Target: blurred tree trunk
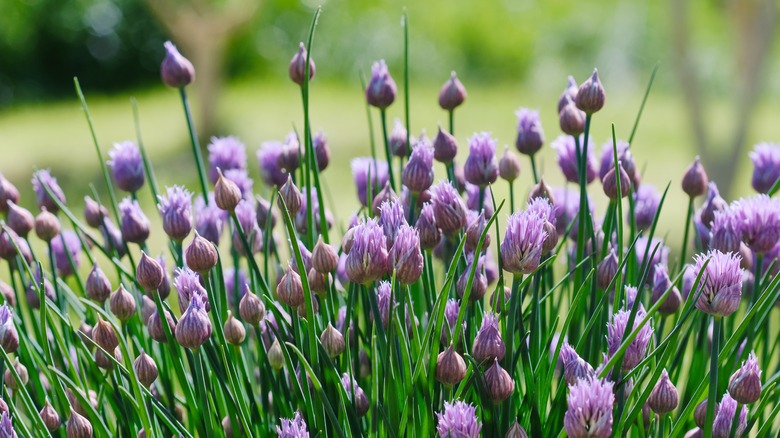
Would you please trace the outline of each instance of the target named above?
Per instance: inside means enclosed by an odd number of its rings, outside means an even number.
[[[732,102],[734,110],[731,138],[722,141],[728,141],[728,153],[724,155],[713,152],[717,147],[707,135],[705,96],[702,92],[703,86],[695,68],[693,50],[690,35],[692,31],[689,18],[690,0],[671,0],[673,51],[674,62],[685,99],[692,124],[697,150],[705,164],[709,174],[718,184],[724,194],[731,193],[739,159],[742,155],[747,134],[760,91],[767,58],[769,54],[775,31],[777,8],[774,0],[728,0],[726,13],[734,25],[736,45]]]
[[[229,0],[225,2],[218,2],[207,0],[145,0],[147,6],[173,37],[174,41],[180,48],[183,54],[192,61],[196,71],[196,78],[194,85],[197,92],[198,107],[196,125],[200,137],[205,138],[217,131],[218,101],[224,78],[224,68],[225,54],[229,41],[241,28],[252,20],[259,8],[259,0]]]

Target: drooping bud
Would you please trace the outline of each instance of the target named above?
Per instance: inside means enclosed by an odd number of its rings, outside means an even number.
[[[109,304],[111,312],[119,319],[122,321],[128,321],[136,312],[136,303],[132,294],[126,290],[122,284],[120,284],[118,289],[111,295]]]
[[[142,351],[133,364],[134,370],[139,381],[141,383],[148,388],[154,383],[158,376],[158,369],[154,359],[143,351]]]
[[[107,277],[100,267],[95,263],[87,278],[85,285],[85,293],[88,298],[99,303],[103,303],[107,299],[108,299],[111,293],[111,284]]]
[[[251,291],[247,284],[244,295],[239,303],[239,314],[242,320],[250,325],[257,326],[262,321],[265,316],[265,308],[263,303],[258,296]]]
[[[164,44],[166,55],[161,64],[161,73],[162,81],[168,86],[174,88],[182,88],[194,81],[195,77],[195,71],[193,65],[188,59],[181,55],[174,44],[167,40]]]
[[[742,404],[752,404],[760,399],[762,388],[760,377],[761,371],[755,354],[750,353],[748,359],[742,365],[730,378],[728,387],[728,391],[732,398]]]
[[[498,328],[498,320],[495,314],[491,312],[484,315],[481,327],[476,336],[472,348],[472,355],[478,363],[484,363],[495,359],[502,360],[504,356],[506,348]]]
[[[312,251],[312,257],[311,264],[313,269],[320,273],[324,274],[332,272],[337,268],[338,262],[338,255],[334,248],[323,241],[321,235]]]
[[[236,207],[242,200],[241,190],[236,183],[224,177],[222,171],[218,167],[218,179],[215,185],[214,194],[215,203],[222,210],[230,212],[234,211]]]
[[[163,282],[164,276],[163,269],[157,261],[147,256],[145,252],[142,252],[142,255],[136,269],[136,279],[146,292],[156,291],[160,287]]]
[[[285,361],[284,357],[278,338],[275,338],[267,354],[268,360],[271,366],[277,371],[281,370],[284,365]]]
[[[276,289],[277,296],[280,302],[294,308],[304,303],[305,297],[300,276],[295,270],[293,270],[291,265],[289,265],[285,273],[282,277]]]
[[[323,348],[331,359],[338,357],[344,350],[346,346],[344,336],[329,323],[328,325],[321,335],[320,340],[323,346]]]
[[[451,344],[446,350],[440,353],[437,358],[435,373],[436,380],[445,385],[452,386],[461,382],[467,373],[467,368],[464,359],[459,353],[455,351]]]
[[[679,395],[677,390],[673,383],[670,380],[666,369],[664,369],[660,378],[651,392],[647,400],[648,404],[654,412],[660,415],[664,415],[676,409],[679,402]]]
[[[450,77],[441,88],[438,99],[439,104],[442,109],[449,111],[453,110],[464,102],[467,96],[466,89],[458,78],[455,71],[452,71]]]
[[[384,60],[380,60],[372,65],[372,75],[369,83],[365,91],[366,99],[369,105],[382,109],[386,109],[394,102],[397,91],[397,86],[390,74]]]
[[[591,77],[580,85],[574,101],[577,107],[578,108],[588,114],[594,113],[600,110],[605,104],[606,97],[604,88],[599,78],[597,69],[595,69]]]
[[[609,199],[614,200],[625,197],[629,194],[631,181],[623,166],[622,162],[619,162],[620,192],[618,192],[615,167],[613,167],[607,172],[602,181],[603,190],[605,194]]]
[[[8,226],[12,229],[19,235],[25,239],[34,226],[34,218],[31,212],[24,208],[9,200],[7,205],[8,209],[6,220]]]
[[[286,207],[291,217],[295,216],[301,208],[302,203],[301,192],[294,183],[290,174],[288,174],[287,182],[279,189],[279,204],[280,208]]]
[[[175,335],[177,341],[181,346],[195,350],[208,340],[212,333],[212,326],[200,295],[192,295],[189,305],[176,326]]]
[[[503,179],[511,183],[513,181],[520,175],[520,163],[517,157],[509,151],[508,147],[505,147],[505,151],[498,164],[499,168],[499,176]]]
[[[228,311],[228,318],[224,325],[224,335],[227,342],[233,345],[240,345],[244,340],[246,336],[246,331],[244,326],[242,323],[232,316],[232,312]]]
[[[218,261],[218,254],[216,249],[213,244],[201,236],[195,230],[195,237],[185,251],[185,261],[188,267],[194,271],[203,274],[208,272],[215,267]]]
[[[702,195],[706,193],[708,184],[708,177],[699,157],[697,156],[692,164],[687,168],[685,173],[684,173],[681,185],[683,190],[689,197],[694,198]]]
[[[306,61],[308,54],[305,46],[303,42],[301,42],[298,49],[292,58],[289,65],[289,76],[292,81],[298,85],[302,85],[306,79]],[[309,57],[309,81],[311,81],[315,74],[315,65],[314,60]]]
[[[507,399],[514,391],[515,387],[515,383],[511,377],[499,364],[498,359],[494,359],[493,364],[483,373],[485,387],[487,394],[492,402],[499,403]]]
[[[54,238],[59,235],[61,228],[60,221],[56,216],[44,208],[40,213],[36,216],[34,226],[36,234],[40,239],[46,242],[50,242]]]
[[[40,417],[47,429],[51,432],[57,431],[61,425],[61,421],[59,415],[49,402],[47,399],[44,406],[39,413]]]
[[[112,325],[98,316],[98,321],[92,329],[92,338],[94,342],[106,351],[113,352],[118,347],[119,343],[117,335]]]
[[[84,417],[72,408],[70,409],[70,417],[66,423],[66,432],[67,438],[92,438],[93,434],[93,428],[90,422]]]

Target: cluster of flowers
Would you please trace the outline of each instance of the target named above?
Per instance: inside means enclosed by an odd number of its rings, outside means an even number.
[[[35,171],[32,181],[39,213],[35,215],[19,205],[19,193],[9,180],[0,177],[0,212],[6,217],[0,233],[0,255],[17,273],[26,295],[22,304],[17,286],[0,283],[5,303],[0,309],[0,347],[9,355],[20,348],[17,309],[47,309],[44,299],[65,313],[71,289],[62,279],[74,278],[98,310],[78,331],[96,366],[109,372],[121,364],[129,342],[134,342],[133,376],[157,398],[176,406],[170,378],[159,385],[158,361],[189,356],[195,389],[184,389],[186,397],[197,394],[209,405],[203,384],[201,350],[207,350],[209,368],[239,379],[245,369],[213,354],[212,344],[224,341],[242,351],[252,351],[244,340],[254,335],[275,377],[259,369],[257,379],[280,391],[317,385],[308,364],[318,362],[317,341],[339,375],[341,391],[359,419],[381,404],[360,387],[386,350],[371,352],[367,334],[389,341],[400,326],[402,339],[421,338],[421,329],[434,330],[442,351],[432,359],[434,378],[445,388],[478,384],[478,395],[441,401],[435,408],[438,436],[479,437],[484,424],[471,400],[510,410],[502,425],[491,424],[491,433],[520,438],[540,425],[533,415],[521,416],[508,398],[519,397],[518,357],[528,368],[527,350],[542,337],[539,285],[553,271],[551,262],[564,247],[568,253],[570,276],[593,283],[601,298],[614,293],[614,304],[589,309],[606,317],[604,361],[594,368],[561,333],[559,339],[544,339],[569,394],[561,426],[570,437],[611,437],[616,407],[636,394],[634,381],[653,348],[655,316],[679,315],[687,300],[713,319],[713,375],[718,367],[719,324],[739,309],[744,290],[758,303],[763,275],[775,275],[780,256],[780,201],[768,195],[780,176],[780,147],[763,143],[750,155],[755,165],[753,185],[760,194],[727,204],[697,158],[682,178],[682,188],[691,201],[706,194],[706,201],[687,221],[694,226],[697,256],[678,273],[668,267],[669,248],[652,234],[663,197],[651,186],[642,183],[628,142],[609,140],[597,161],[588,131],[591,117],[605,105],[606,95],[596,72],[579,86],[571,77],[557,104],[562,135],[551,142],[566,180],[578,188],[551,188],[535,175],[535,156],[546,142],[538,111],[519,109],[515,148],[532,161],[535,181],[524,208],[510,213],[496,251],[491,251],[491,225],[500,206],[492,201],[492,186],[501,178],[511,186],[520,174],[520,159],[507,149],[499,160],[495,140],[487,131],[471,136],[464,165],[457,165],[458,138],[440,127],[433,142],[424,135],[413,139],[399,120],[385,138],[385,161],[372,156],[352,159],[351,168],[361,208],[352,218],[338,248],[328,243],[328,232],[335,223],[311,177],[327,169],[331,159],[325,135],[289,135],[284,142],[264,142],[256,154],[261,176],[273,195],[270,201],[255,194],[244,145],[235,137],[213,138],[209,146],[207,178],[214,190],[195,196],[183,186],[168,187],[156,200],[176,266],[171,283],[165,259],[149,257],[146,244],[152,235],[149,219],[138,202],[138,193],[148,182],[157,194],[143,151],[134,141],[115,144],[107,164],[116,187],[129,195],[109,208],[86,196],[82,224],[67,210],[65,194],[48,170]],[[760,365],[749,336],[742,345],[749,356],[730,378],[727,392],[714,407],[716,385],[694,411],[697,428],[688,435],[740,436],[747,431],[747,406],[761,399]],[[681,397],[666,369],[649,370],[654,382],[642,410],[645,428],[663,428],[664,417],[677,408]],[[598,176],[613,208],[628,196],[633,208],[625,220],[639,233],[629,249],[609,216],[597,223],[586,187]],[[90,391],[59,386],[70,410],[65,429],[68,437],[92,437],[94,408]],[[365,92],[368,103],[384,112],[396,99],[397,87],[383,61],[375,63]],[[194,80],[194,67],[169,42],[161,70],[164,83],[181,89]],[[308,437],[312,421],[319,432],[324,426],[307,412],[292,411],[291,419],[281,419],[276,431],[281,437]],[[292,82],[306,87],[316,68],[302,43],[288,67]],[[439,105],[451,114],[466,100],[466,90],[453,72],[439,94]],[[16,394],[28,383],[28,369],[17,357],[4,374],[5,385]],[[533,280],[531,341],[524,337],[523,279]],[[48,246],[52,271],[46,272],[27,241],[31,231]],[[47,395],[40,412],[40,421],[52,433],[63,425]],[[442,260],[452,287],[436,296],[432,255]],[[261,387],[258,393],[244,395],[276,415],[273,400],[287,397]],[[221,423],[227,436],[250,425],[242,412],[226,415]],[[101,251],[120,274],[116,288],[90,252]],[[234,266],[223,269],[218,245],[227,230]],[[0,436],[16,436],[7,405],[1,402]],[[626,284],[628,258],[646,271],[635,287]],[[291,243],[289,262],[281,263],[279,233],[287,233]],[[302,347],[312,345],[307,362],[291,358],[289,343]],[[79,272],[85,254],[93,265],[82,285]],[[434,160],[445,166],[448,178],[435,182]],[[177,291],[178,318],[166,303],[173,287]],[[190,424],[205,434],[209,420],[189,417]],[[352,298],[364,291],[362,311],[359,319]],[[267,285],[269,263],[276,268],[275,289]],[[513,287],[503,287],[504,270],[514,276]],[[67,216],[73,231],[60,224],[60,212]],[[102,234],[103,244],[93,237],[88,226]],[[395,174],[393,159],[407,163]],[[266,267],[264,274],[256,261],[261,253]],[[179,424],[180,417],[166,417],[166,424]],[[593,280],[581,275],[585,268],[593,270]],[[492,284],[496,286],[488,302],[484,299]],[[141,257],[135,264],[133,244]],[[533,391],[525,380],[521,391]],[[148,422],[138,435],[147,436]],[[125,257],[134,269],[124,269]]]

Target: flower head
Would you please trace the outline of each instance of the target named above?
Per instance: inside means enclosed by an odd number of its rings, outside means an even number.
[[[372,200],[368,200],[369,188],[371,184],[371,196],[376,196],[389,180],[388,165],[387,161],[378,160],[368,157],[359,157],[351,160],[351,166],[353,177],[357,190],[358,198],[363,206],[368,206]]]
[[[433,206],[433,211],[436,223],[441,230],[445,233],[450,234],[454,233],[466,226],[466,213],[464,204],[462,199],[450,182],[446,181],[441,181],[431,188],[431,202]]]
[[[661,197],[654,186],[647,184],[641,184],[633,194],[635,205],[635,220],[638,228],[647,230],[651,227],[659,208]]]
[[[383,202],[380,207],[380,213],[378,222],[380,226],[382,226],[386,239],[386,247],[388,248],[392,247],[396,239],[396,236],[401,226],[407,224],[404,214],[403,208],[400,202],[397,198],[392,198],[391,200]]]
[[[59,209],[57,204],[49,194],[46,189],[47,188],[55,198],[63,204],[66,202],[65,196],[55,177],[53,177],[48,169],[42,169],[33,173],[32,182],[33,189],[36,195],[36,201],[39,208],[45,207],[49,212],[56,213]]]
[[[420,247],[420,240],[417,230],[403,223],[397,231],[396,236],[391,248],[389,255],[397,280],[403,284],[413,284],[420,278],[423,268],[423,258]]]
[[[544,229],[546,219],[531,209],[514,213],[508,219],[505,237],[501,244],[501,253],[505,269],[516,274],[530,274],[539,266],[542,252],[542,246],[547,235]]]
[[[485,314],[480,328],[474,340],[472,351],[472,355],[477,362],[482,363],[489,360],[495,359],[502,360],[506,349],[499,330],[497,317],[494,313],[490,312]]]
[[[232,170],[239,170],[246,169],[247,165],[247,158],[245,146],[238,138],[231,136],[225,137],[212,137],[208,149],[209,154],[208,158],[210,167],[209,168],[208,177],[212,184],[216,184],[218,177],[218,168],[225,172]]]
[[[114,148],[109,153],[110,160],[107,163],[111,169],[113,178],[117,186],[122,190],[128,192],[135,192],[143,186],[145,178],[144,169],[141,153],[137,145],[132,141],[127,141],[114,144]]]
[[[346,261],[346,271],[350,280],[359,284],[366,284],[379,278],[386,272],[387,266],[387,258],[386,239],[382,229],[374,219],[369,219],[364,222],[359,223],[354,229],[354,240]]]
[[[495,182],[498,176],[498,164],[495,156],[496,152],[496,142],[488,132],[476,133],[470,140],[469,145],[470,151],[464,166],[464,175],[468,183],[476,185],[480,187],[484,187]]]
[[[195,78],[195,71],[193,65],[188,59],[181,55],[174,44],[169,41],[165,41],[164,46],[166,51],[166,55],[163,60],[161,66],[161,73],[162,81],[168,86],[174,88],[181,88],[191,83]]]
[[[759,194],[748,198],[744,198],[732,203],[731,207],[735,209],[737,217],[741,226],[742,239],[745,244],[756,253],[764,253],[770,251],[780,239],[780,201],[776,198],[771,198],[765,194]]]
[[[615,397],[613,391],[613,382],[590,377],[585,379],[579,379],[576,384],[569,387],[569,394],[567,398],[568,408],[564,417],[564,428],[570,438],[607,438],[611,436],[613,419],[612,413]]]
[[[526,108],[520,108],[515,113],[518,119],[517,128],[517,137],[515,143],[517,150],[524,155],[532,155],[540,150],[544,142],[544,134],[539,115],[539,111]]]
[[[200,296],[206,312],[210,311],[210,305],[206,289],[200,284],[200,275],[185,266],[184,268],[177,268],[174,273],[174,285],[178,292],[178,299],[180,311],[184,313],[189,306],[192,297],[196,295]]]
[[[740,265],[740,256],[732,253],[726,253],[716,250],[711,250],[710,252],[696,256],[692,274],[694,279],[701,275],[699,287],[700,294],[696,303],[697,308],[709,314],[720,316],[729,316],[737,310],[741,298],[743,277]]]
[[[456,401],[452,403],[444,401],[444,411],[436,413],[438,421],[436,430],[440,438],[460,437],[465,438],[480,438],[481,424],[476,415],[476,408],[462,401]]]
[[[577,156],[577,144],[579,143],[580,151],[585,138],[581,135],[577,143],[571,135],[562,135],[552,141],[551,146],[557,151],[557,161],[567,181],[572,183],[579,184],[580,179]],[[586,163],[586,184],[592,182],[597,175],[597,164],[593,150],[593,143],[590,139],[585,149]]]
[[[75,232],[70,230],[64,230],[59,236],[51,241],[51,250],[54,254],[55,264],[57,270],[61,276],[68,276],[74,274],[74,267],[77,271],[81,263],[79,256],[82,248],[81,240]],[[72,267],[70,260],[74,263]]]
[[[127,197],[120,202],[119,207],[121,214],[121,220],[120,229],[125,242],[142,243],[149,237],[150,231],[150,223],[137,201]]]
[[[433,183],[434,178],[433,163],[434,151],[428,142],[418,143],[412,151],[411,156],[402,173],[402,182],[408,189],[414,193],[419,193],[428,189]]]
[[[621,310],[612,316],[611,321],[607,326],[607,336],[608,352],[610,356],[614,355],[618,350],[623,341],[626,334],[630,333],[639,328],[641,322],[645,315],[644,309],[640,309],[635,316],[632,329],[628,327],[631,310]],[[652,337],[653,331],[651,324],[647,323],[642,326],[637,335],[629,345],[624,355],[623,360],[622,367],[624,371],[629,371],[638,365],[645,357],[648,344]]]
[[[0,438],[17,438],[17,435],[13,427],[10,416],[8,411],[3,411],[2,415],[0,418]]]
[[[283,146],[281,142],[263,142],[256,154],[260,170],[261,177],[268,186],[274,186],[281,187],[287,180],[287,171],[279,166],[279,158],[282,152]]]
[[[466,89],[458,78],[455,71],[452,71],[450,77],[443,85],[439,94],[438,101],[441,108],[445,110],[451,111],[462,104],[465,100],[467,96]]]
[[[281,419],[281,425],[276,427],[276,430],[279,438],[309,438],[309,433],[305,422],[298,411],[297,411],[292,419]]]
[[[762,391],[761,376],[761,370],[759,367],[758,361],[754,353],[750,353],[747,360],[741,366],[730,378],[728,387],[728,391],[731,396],[740,403],[745,404],[753,403],[759,400]]]
[[[721,211],[715,212],[714,219],[711,224],[711,230],[708,245],[711,249],[716,249],[724,253],[729,252],[738,253],[740,248],[742,236],[742,230],[741,221],[736,210],[728,207]]]
[[[195,229],[201,236],[218,245],[224,226],[227,221],[227,212],[219,208],[214,201],[214,195],[212,191],[209,195],[210,200],[207,206],[202,196],[197,197],[193,204],[193,210],[195,218]]]
[[[158,197],[159,201],[158,208],[162,216],[164,231],[174,240],[180,241],[187,237],[192,229],[192,216],[191,212],[192,208],[191,202],[193,194],[181,186],[175,185],[166,189],[166,194]]]
[[[713,438],[728,438],[737,412],[738,402],[732,398],[730,394],[726,393],[717,407],[717,410],[712,427],[712,434]],[[741,438],[747,426],[747,419],[748,409],[744,405],[739,415],[736,436]]]
[[[383,281],[378,284],[375,290],[377,305],[383,326],[385,329],[388,327],[391,309],[395,306],[395,299],[392,295],[392,289],[391,284],[387,281]]]
[[[768,143],[760,143],[755,146],[753,151],[749,155],[754,167],[752,178],[752,185],[755,190],[760,193],[768,193],[780,177],[780,145]]]
[[[381,109],[385,109],[393,103],[395,99],[397,91],[397,86],[393,79],[390,75],[386,64],[384,60],[380,60],[372,65],[372,73],[370,81],[366,89],[365,93],[367,101],[370,105]]]

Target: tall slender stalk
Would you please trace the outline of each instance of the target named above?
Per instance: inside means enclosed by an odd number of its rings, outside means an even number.
[[[704,438],[712,438],[716,399],[718,391],[718,358],[721,334],[722,318],[714,315],[712,316],[713,329],[709,383],[707,408],[704,432]]]
[[[199,182],[205,204],[208,205],[209,201],[208,196],[208,188],[205,175],[205,168],[203,162],[202,154],[197,135],[195,129],[188,98],[185,87],[178,88],[179,89],[188,129],[192,151],[195,161],[196,169],[198,174]]]

